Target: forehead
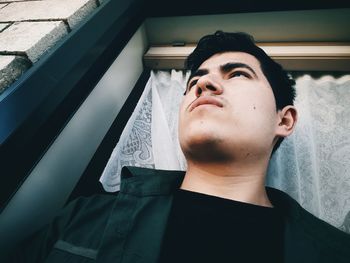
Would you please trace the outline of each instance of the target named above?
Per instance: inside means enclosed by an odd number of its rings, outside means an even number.
[[[219,53],[215,54],[203,62],[199,67],[199,69],[206,69],[210,71],[216,70],[220,69],[220,66],[232,62],[237,63],[235,62],[247,64],[249,66],[257,72],[261,72],[260,63],[254,56],[247,53],[241,52],[222,52],[224,53]]]

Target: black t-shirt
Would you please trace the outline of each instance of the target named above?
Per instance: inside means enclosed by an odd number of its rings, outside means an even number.
[[[265,207],[198,193],[180,189],[175,192],[173,204],[164,238],[159,262],[164,263],[179,262],[213,262],[217,263],[222,262],[283,262],[283,222],[282,217],[275,208]]]

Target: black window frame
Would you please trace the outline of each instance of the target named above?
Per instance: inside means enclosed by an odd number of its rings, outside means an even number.
[[[147,14],[143,12],[146,4],[144,0],[117,1],[111,0],[104,2],[89,15],[83,23],[63,38],[48,52],[43,56],[0,96],[0,121],[1,125],[0,134],[0,172],[1,176],[0,201],[1,212],[20,186],[63,128],[96,85],[136,31],[141,26]]]

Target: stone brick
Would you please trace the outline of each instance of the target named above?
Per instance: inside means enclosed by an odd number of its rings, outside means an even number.
[[[27,56],[33,63],[37,61],[41,55],[51,47],[61,38],[68,32],[66,27],[64,23],[60,21],[53,21],[51,22],[23,22],[15,23],[8,28],[0,34],[0,53],[5,54],[18,54],[25,53]]]
[[[9,23],[0,23],[0,32],[1,32],[7,27],[11,24]]]
[[[97,5],[96,1],[90,0],[91,1],[87,1],[87,3],[79,9],[72,15],[69,17],[67,21],[71,29],[72,29],[75,27],[82,21],[96,8],[97,8]]]
[[[0,3],[9,3],[13,2],[26,1],[43,1],[41,0],[0,0]]]
[[[0,55],[0,94],[11,84],[17,79],[18,79],[20,75],[28,69],[31,65],[31,64],[26,58],[18,56],[4,56]]]
[[[0,22],[5,22],[45,20],[66,20],[71,28],[74,28],[83,18],[97,7],[96,0],[52,0],[48,1],[49,0],[45,1],[14,2],[5,7],[0,10]]]

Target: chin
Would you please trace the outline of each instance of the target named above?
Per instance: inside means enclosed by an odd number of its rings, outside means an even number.
[[[195,144],[212,143],[210,142],[220,141],[221,136],[222,137],[221,133],[223,130],[221,126],[221,129],[217,123],[212,123],[201,121],[197,121],[192,123],[185,128],[183,133],[181,133],[181,137],[186,141]]]
[[[217,132],[203,131],[204,130],[193,133],[189,133],[187,132],[180,137],[180,144],[183,152],[186,157],[187,158],[204,160],[208,159],[212,160],[214,158],[218,158],[222,159],[223,158],[222,154],[225,147],[225,141],[219,136]]]

